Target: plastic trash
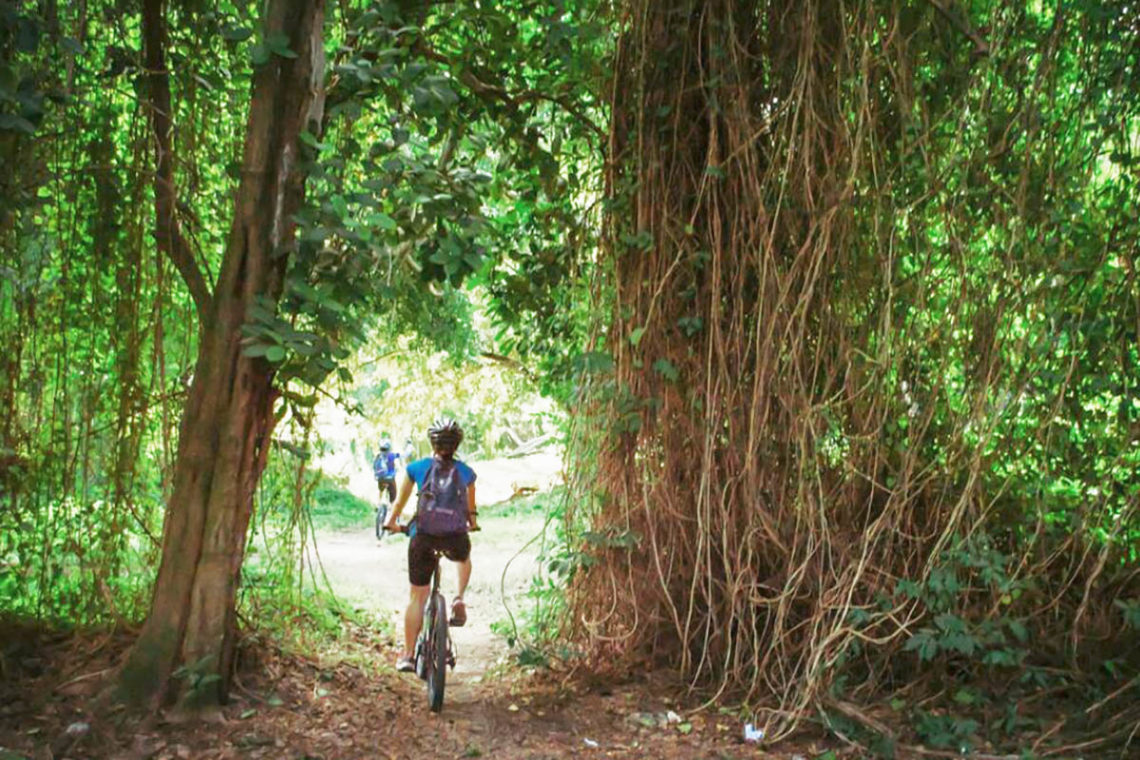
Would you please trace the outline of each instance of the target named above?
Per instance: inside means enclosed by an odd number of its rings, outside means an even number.
[[[744,741],[750,743],[757,743],[763,740],[765,733],[763,728],[755,726],[751,723],[746,723],[744,726],[743,737]]]
[[[682,722],[681,716],[672,710],[669,710],[666,714],[666,719],[669,724],[680,723]]]
[[[589,738],[584,738],[583,741],[586,746],[592,748],[598,748],[599,744],[598,742]]]

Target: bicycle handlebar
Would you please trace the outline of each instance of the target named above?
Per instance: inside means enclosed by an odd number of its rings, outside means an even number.
[[[410,523],[397,523],[397,530],[393,532],[407,535],[408,533]],[[477,526],[469,528],[469,532],[481,532],[481,526]],[[386,532],[390,532],[386,526],[381,529]]]

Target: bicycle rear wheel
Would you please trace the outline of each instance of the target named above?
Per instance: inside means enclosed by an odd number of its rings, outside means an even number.
[[[388,515],[388,505],[386,501],[379,506],[376,515],[375,534],[378,541],[383,538],[383,526],[386,524]]]
[[[442,596],[437,593],[432,596],[430,628],[428,633],[430,642],[427,682],[430,711],[440,712],[443,704],[447,662],[448,628],[446,605]]]

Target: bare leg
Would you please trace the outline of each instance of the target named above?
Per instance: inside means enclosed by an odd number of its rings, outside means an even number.
[[[457,598],[462,598],[470,578],[472,569],[472,565],[470,557],[462,562],[456,563],[458,574],[458,587]]]
[[[467,586],[471,573],[472,565],[469,558],[461,562],[456,562],[458,573],[458,591],[452,603],[451,614],[449,624],[455,626],[463,626],[466,622],[466,609],[463,595]]]
[[[410,600],[405,612],[405,649],[404,656],[409,657],[413,656],[416,639],[422,626],[424,606],[430,593],[430,585],[418,586],[412,585],[410,589]]]

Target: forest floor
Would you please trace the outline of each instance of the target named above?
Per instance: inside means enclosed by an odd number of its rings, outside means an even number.
[[[473,537],[474,575],[467,594],[469,624],[453,631],[459,661],[448,677],[445,706],[439,715],[428,711],[422,681],[393,669],[407,591],[405,538],[388,537],[378,543],[369,524],[354,530],[318,534],[317,548],[332,589],[367,617],[381,622],[366,627],[345,621],[346,637],[333,648],[305,651],[260,641],[245,646],[241,673],[229,705],[203,719],[163,714],[144,719],[92,708],[101,680],[129,644],[125,635],[62,635],[29,630],[0,632],[0,642],[11,640],[0,658],[0,760],[82,758],[181,760],[188,758],[473,758],[781,758],[792,760],[832,757],[827,742],[806,737],[774,747],[743,743],[740,718],[711,711],[687,712],[667,696],[679,691],[662,676],[649,675],[619,683],[592,682],[511,664],[509,644],[491,626],[522,610],[527,589],[538,569],[544,514],[540,507],[516,508],[507,500],[514,484],[547,479],[541,461],[504,461],[479,464],[482,531]],[[454,570],[449,567],[442,582],[449,597],[454,589]]]

